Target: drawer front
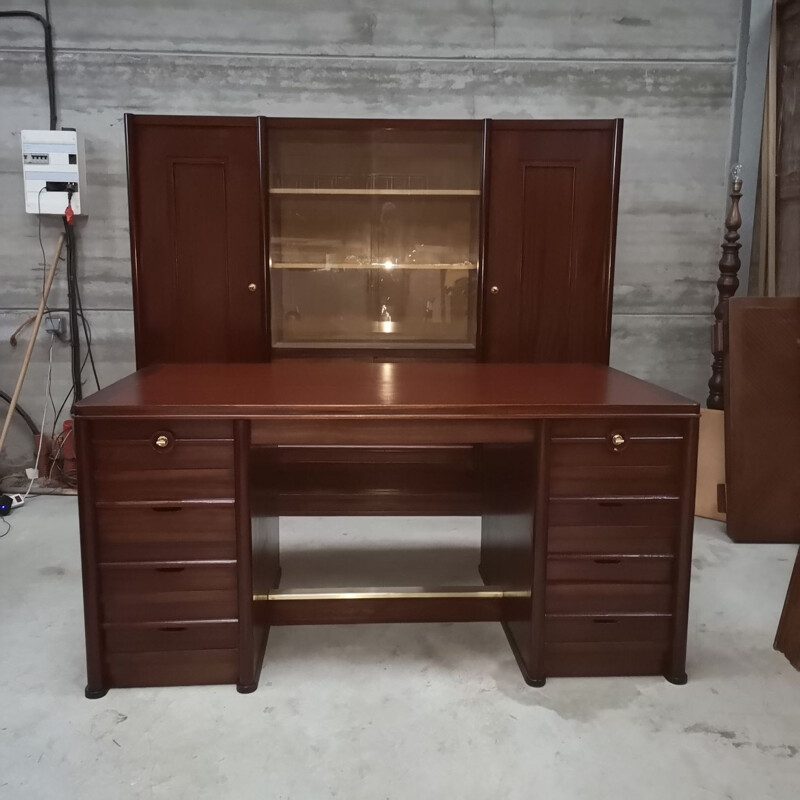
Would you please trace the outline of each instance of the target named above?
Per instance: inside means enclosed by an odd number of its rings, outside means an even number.
[[[551,472],[550,497],[579,497],[628,495],[651,496],[666,496],[677,497],[680,491],[680,473],[677,465],[661,466],[630,466],[624,465],[599,467],[565,463],[561,466],[554,466]]]
[[[99,561],[103,562],[195,560],[232,560],[236,558],[235,513],[233,505],[190,504],[166,504],[168,505],[100,506],[96,509]]]
[[[125,687],[218,684],[236,684],[238,677],[238,649],[208,649],[201,650],[130,653],[109,653],[106,657],[106,667],[107,679],[111,687]]]
[[[119,624],[105,624],[104,629],[105,642],[107,651],[113,653],[140,652],[159,652],[200,649],[236,649],[238,645],[238,623],[234,620],[209,622],[183,621],[174,622]]]
[[[639,641],[635,642],[554,642],[545,646],[544,661],[545,672],[548,676],[557,677],[630,676],[643,675],[660,675],[666,673],[669,650],[668,645],[658,642]]]
[[[668,615],[584,615],[566,616],[547,615],[545,619],[545,642],[652,642],[669,643],[672,626],[672,617]]]
[[[234,453],[232,441],[183,440],[175,442],[173,446],[162,450],[149,441],[129,441],[96,441],[93,446],[94,468],[99,472],[107,470],[123,471],[140,470],[184,470],[203,469],[234,470]]]
[[[621,417],[608,419],[574,419],[554,420],[551,424],[551,438],[555,441],[562,439],[587,438],[608,439],[616,433],[622,433],[625,437],[654,438],[683,438],[687,420],[676,418],[633,418]]]
[[[630,500],[625,498],[612,500],[552,500],[549,505],[548,550],[551,554],[562,553],[610,555],[621,554],[672,554],[675,550],[680,520],[680,503],[674,500]]]
[[[673,560],[672,556],[596,556],[554,557],[547,558],[547,580],[552,582],[613,583],[668,583],[672,580]]]
[[[232,563],[219,564],[162,565],[103,565],[100,570],[102,606],[105,622],[167,621],[180,620],[226,620],[238,618],[236,564]]]
[[[672,609],[673,591],[671,584],[658,584],[548,583],[546,588],[545,609],[547,614],[670,614]]]
[[[94,485],[98,502],[120,502],[140,500],[147,501],[172,500],[211,500],[234,499],[234,469],[225,469],[137,470],[108,472],[99,471],[94,474]]]
[[[92,437],[95,442],[100,441],[139,440],[151,442],[157,433],[165,432],[172,435],[176,443],[186,440],[233,440],[233,421],[213,419],[205,420],[183,420],[163,419],[161,420],[101,420],[91,422]]]

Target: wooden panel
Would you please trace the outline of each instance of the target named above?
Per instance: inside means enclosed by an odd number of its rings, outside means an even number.
[[[205,469],[230,470],[233,468],[233,442],[192,440],[179,442],[167,449],[160,449],[148,441],[131,441],[95,442],[94,451],[96,468],[101,471],[154,470],[183,470],[196,468]]]
[[[800,403],[800,298],[732,298],[728,303],[725,398],[727,513],[727,533],[735,542],[800,542],[800,426],[797,415]]]
[[[645,418],[627,417],[620,417],[581,419],[555,419],[552,424],[552,436],[554,440],[580,438],[600,439],[608,441],[614,433],[621,433],[632,442],[638,439],[649,440],[656,438],[681,438],[684,433],[684,424],[680,419],[665,417],[649,416]]]
[[[608,556],[592,555],[594,556],[549,557],[547,564],[547,581],[601,582],[669,583],[672,578],[673,560],[672,556],[660,556],[622,555]]]
[[[98,420],[93,425],[93,435],[94,441],[140,440],[150,442],[157,434],[165,432],[171,435],[178,444],[183,440],[233,440],[233,424],[230,420],[218,419],[190,420],[183,419],[116,419],[112,420]]]
[[[234,620],[211,622],[182,620],[171,622],[154,622],[123,624],[104,624],[104,635],[107,652],[112,653],[143,652],[163,652],[179,650],[206,649],[235,649],[238,645],[238,622]]]
[[[783,653],[796,669],[800,670],[800,551],[797,557],[791,578],[778,628],[774,645],[776,649]]]
[[[253,445],[295,445],[312,443],[316,445],[356,445],[367,446],[472,444],[486,442],[498,443],[509,442],[529,442],[533,440],[533,424],[524,420],[442,420],[428,426],[422,426],[415,420],[352,420],[300,420],[289,426],[283,421],[253,420],[251,437]]]
[[[660,614],[671,613],[672,609],[673,590],[671,584],[608,584],[548,583],[546,591],[546,610],[548,614]]]
[[[184,469],[182,470],[151,470],[145,471],[131,470],[97,473],[95,477],[97,500],[103,502],[115,502],[141,500],[146,501],[215,500],[230,499],[234,498],[234,469]]]
[[[208,649],[200,650],[108,654],[106,658],[106,671],[110,685],[116,687],[223,684],[237,683],[238,654],[236,649]]]
[[[668,646],[659,642],[560,642],[547,644],[545,655],[545,665],[548,676],[559,677],[655,675],[664,673],[667,666]]]
[[[137,362],[139,368],[153,363],[255,361],[268,359],[263,212],[261,200],[258,119],[218,119],[215,124],[188,124],[186,118],[176,125],[166,118],[126,115]],[[254,293],[247,289],[251,282],[258,288]]]
[[[546,642],[621,642],[642,641],[668,643],[672,628],[672,617],[668,615],[588,615],[570,616],[546,615]]]
[[[640,465],[586,466],[574,462],[570,465],[571,458],[567,458],[552,472],[551,497],[615,496],[616,495],[676,497],[680,490],[680,475],[675,465],[660,466]]]
[[[216,564],[198,563],[185,565],[179,562],[174,564],[104,565],[101,569],[101,588],[104,616],[106,622],[238,619],[236,567],[235,562]]]
[[[233,505],[194,504],[183,503],[163,505],[101,506],[96,509],[99,559],[104,562],[194,560],[236,559]]]
[[[618,148],[621,137],[621,123],[608,122],[606,129],[576,130],[566,121],[562,130],[540,130],[535,123],[491,130],[490,201],[484,303],[484,361],[608,362],[613,254],[616,223]]]

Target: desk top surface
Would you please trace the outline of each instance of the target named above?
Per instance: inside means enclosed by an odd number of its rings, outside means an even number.
[[[156,365],[132,374],[79,402],[75,413],[80,417],[216,417],[251,418],[293,415],[320,417],[335,415],[431,418],[454,417],[528,418],[628,414],[698,414],[699,405],[676,394],[605,366],[578,364],[508,364],[416,362],[384,363],[341,360],[288,359],[266,364],[194,364]]]

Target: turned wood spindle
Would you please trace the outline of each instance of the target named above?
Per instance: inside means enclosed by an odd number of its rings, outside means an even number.
[[[739,284],[738,274],[741,264],[739,253],[741,245],[739,231],[742,221],[739,209],[739,201],[741,197],[742,181],[740,175],[741,165],[736,165],[732,171],[731,205],[725,221],[726,232],[721,247],[723,254],[718,264],[720,273],[717,283],[719,298],[714,311],[714,322],[712,332],[712,375],[708,382],[709,392],[707,403],[708,409],[724,410],[724,382],[723,377],[725,348],[723,322],[727,309],[728,300],[735,294]]]

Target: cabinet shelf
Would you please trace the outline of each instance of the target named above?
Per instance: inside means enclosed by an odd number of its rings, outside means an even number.
[[[268,194],[273,195],[348,196],[413,196],[480,197],[480,189],[373,189],[351,188],[271,188]]]
[[[340,270],[344,269],[355,270],[383,270],[390,272],[397,270],[477,270],[477,265],[471,262],[451,263],[417,264],[413,263],[393,264],[389,267],[381,263],[370,264],[348,263],[282,262],[271,263],[271,269],[290,270]]]

